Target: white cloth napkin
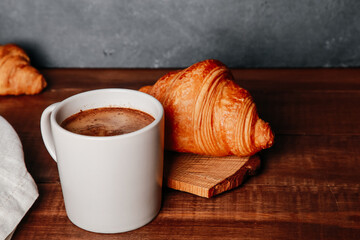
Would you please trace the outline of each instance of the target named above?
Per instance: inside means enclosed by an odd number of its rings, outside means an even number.
[[[21,142],[17,134],[10,124],[2,117],[0,115],[0,240],[6,239],[6,240],[10,239],[18,224],[35,201],[39,195],[37,187],[33,179],[27,170],[24,161],[24,156]]]

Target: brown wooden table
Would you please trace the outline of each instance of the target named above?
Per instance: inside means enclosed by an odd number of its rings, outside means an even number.
[[[49,105],[77,93],[93,89],[118,87],[136,89],[146,84],[152,84],[170,69],[154,70],[135,69],[131,70],[109,69],[46,69],[41,71],[47,79],[48,87],[41,94],[34,96],[0,97],[0,114],[8,120],[18,133],[23,144],[26,165],[38,185],[40,196],[19,225],[12,239],[267,239],[360,239],[360,69],[254,70],[232,70],[237,82],[252,93],[261,117],[270,123],[276,134],[275,144],[271,149],[261,152],[262,167],[258,175],[250,178],[242,186],[213,198],[208,199],[165,188],[163,194],[163,205],[159,215],[149,224],[139,229],[126,233],[105,235],[88,232],[73,225],[66,216],[58,174],[56,165],[44,147],[40,133],[39,122],[42,111]]]

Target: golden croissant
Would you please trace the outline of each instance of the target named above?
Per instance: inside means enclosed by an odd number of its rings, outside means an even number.
[[[168,73],[162,77],[152,86],[141,87],[140,91],[150,94],[159,100],[163,105],[165,112],[165,147],[170,150],[181,152],[189,152],[199,154],[217,156],[235,155],[240,156],[250,156],[263,149],[270,147],[273,143],[274,136],[268,123],[265,122],[259,118],[255,104],[249,92],[239,86],[234,82],[230,70],[223,64],[216,60],[207,60],[197,63],[183,70]]]
[[[0,95],[17,95],[26,94],[30,95],[39,93],[46,86],[46,82],[42,75],[33,67],[30,64],[30,60],[27,54],[19,47],[13,44],[9,44],[0,46]]]

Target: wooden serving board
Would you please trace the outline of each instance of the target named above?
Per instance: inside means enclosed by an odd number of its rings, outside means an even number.
[[[184,153],[169,152],[165,152],[164,167],[164,174],[165,184],[170,188],[194,194],[199,196],[208,198],[237,187],[242,183],[246,176],[254,175],[256,171],[260,166],[260,159],[257,155],[249,157],[228,156],[226,157],[215,157]]]

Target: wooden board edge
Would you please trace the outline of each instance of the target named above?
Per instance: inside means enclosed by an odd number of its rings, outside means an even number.
[[[209,198],[219,194],[237,187],[241,185],[245,179],[249,176],[255,175],[257,170],[260,168],[261,162],[259,155],[252,155],[249,159],[241,168],[232,175],[228,177],[219,183],[211,187],[210,189],[188,184],[187,185],[181,184],[177,181],[172,180],[168,178],[164,175],[164,180],[167,187],[172,189],[189,193],[202,197]]]
[[[225,179],[221,182],[209,189],[208,194],[204,197],[210,198],[214,196],[219,194],[237,187],[240,186],[247,177],[255,175],[257,170],[260,168],[261,162],[259,155],[255,155],[250,157],[250,158],[244,166],[243,166],[236,172],[232,175]]]

